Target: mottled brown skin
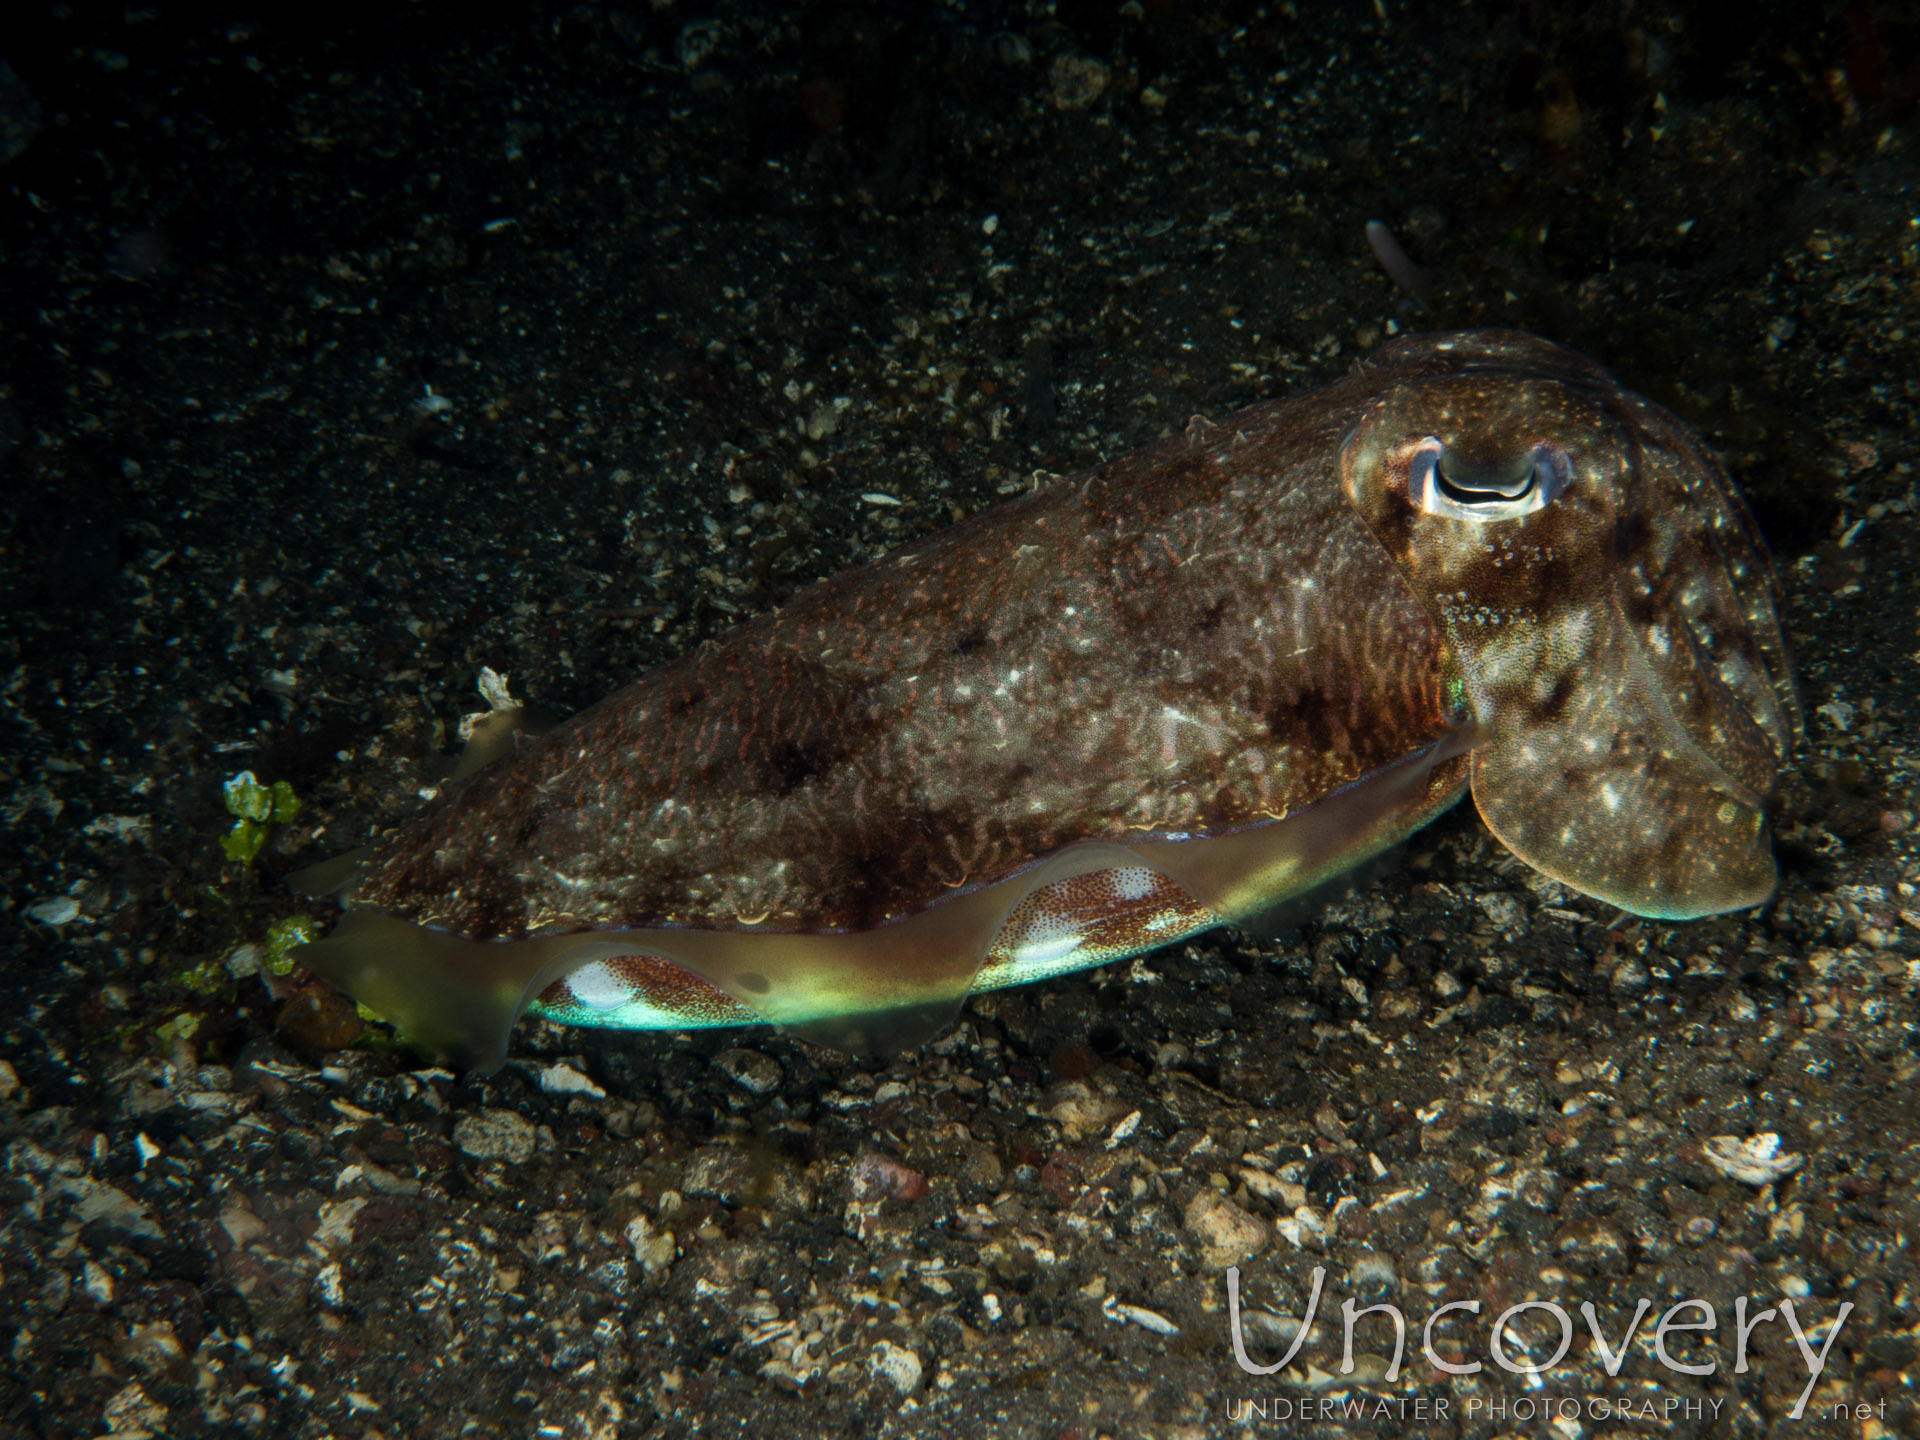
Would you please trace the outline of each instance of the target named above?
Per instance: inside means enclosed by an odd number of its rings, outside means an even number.
[[[617,693],[431,806],[374,855],[357,900],[473,937],[516,937],[539,930],[671,924],[717,928],[864,929],[919,909],[961,886],[991,881],[1074,840],[1155,832],[1217,832],[1280,816],[1433,741],[1450,725],[1441,639],[1385,555],[1339,494],[1330,462],[1381,381],[1374,366],[1301,399],[1258,406],[1062,480],[866,567],[833,577]]]
[[[1055,934],[1105,937],[1085,955],[1131,953],[1295,895],[1412,832],[1470,786],[1489,828],[1523,860],[1579,890],[1641,914],[1682,919],[1761,903],[1776,882],[1763,801],[1800,725],[1767,557],[1728,478],[1685,427],[1570,351],[1513,331],[1412,337],[1384,348],[1336,385],[1206,423],[1048,487],[862,569],[836,576],[627,688],[449,791],[371,854],[346,923],[301,959],[447,1051],[497,1064],[515,1016],[558,982],[592,964],[602,991],[650,955],[762,1017],[851,1049],[915,1044],[952,1016],[1019,907],[1048,906]],[[1178,903],[1136,903],[1105,881],[1078,889],[1114,897],[1112,910],[1075,908],[1076,877],[1152,872]]]

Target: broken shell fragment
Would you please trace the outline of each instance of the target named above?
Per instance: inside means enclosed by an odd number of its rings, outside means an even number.
[[[1718,1171],[1739,1182],[1757,1187],[1772,1183],[1799,1169],[1804,1162],[1803,1155],[1780,1152],[1781,1138],[1777,1133],[1768,1132],[1745,1139],[1733,1136],[1718,1136],[1708,1139],[1703,1147],[1707,1160]]]

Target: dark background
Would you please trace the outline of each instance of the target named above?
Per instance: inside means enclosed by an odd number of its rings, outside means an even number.
[[[51,6],[27,0],[1,20],[0,380],[0,1057],[7,1168],[0,1265],[0,1434],[96,1435],[108,1419],[203,1434],[688,1433],[699,1425],[806,1433],[1211,1434],[1230,1369],[1188,1207],[1212,1175],[1269,1228],[1293,1204],[1247,1190],[1239,1152],[1261,1154],[1319,1207],[1421,1195],[1314,1253],[1280,1242],[1248,1275],[1258,1303],[1297,1313],[1312,1258],[1378,1253],[1431,1296],[1525,1294],[1550,1255],[1571,1295],[1783,1293],[1859,1303],[1834,1382],[1913,1434],[1912,926],[1915,400],[1920,311],[1920,19],[1899,3],[761,5]],[[955,1049],[874,1074],[765,1035],[617,1036],[527,1027],[519,1063],[491,1080],[435,1078],[325,988],[229,962],[297,909],[284,875],[402,821],[446,774],[482,665],[564,713],[835,570],[1174,428],[1324,382],[1396,330],[1515,325],[1579,347],[1698,427],[1744,485],[1775,548],[1813,728],[1778,798],[1783,895],[1762,912],[1689,926],[1637,925],[1528,885],[1466,812],[1425,832],[1408,867],[1283,943],[1228,933],[1152,960],[1156,982],[1083,976],[978,1006]],[[305,802],[249,866],[224,857],[224,781],[246,769]],[[1713,1380],[1739,1434],[1778,1428],[1805,1370],[1780,1347],[1749,1378]],[[835,1365],[803,1384],[744,1336],[751,1304],[823,1325]],[[1764,1196],[1706,1165],[1703,1139],[1773,1130],[1805,1166]],[[928,1373],[913,1415],[867,1364],[876,1312]],[[1074,1128],[1075,1086],[1148,1119],[1120,1158]],[[643,1276],[625,1225],[684,1195],[672,1269]],[[1383,220],[1428,276],[1417,298],[1387,277],[1362,232]],[[504,1111],[547,1136],[524,1162],[458,1121]],[[1103,1314],[1093,1279],[1183,1325],[1167,1340]],[[884,1200],[848,1168],[876,1148],[917,1169]],[[533,1082],[562,1057],[609,1094],[570,1102]],[[1009,1193],[1023,1218],[981,1240],[961,1220]],[[347,1241],[322,1225],[343,1197],[369,1200]],[[953,1298],[899,1278],[945,1256]]]

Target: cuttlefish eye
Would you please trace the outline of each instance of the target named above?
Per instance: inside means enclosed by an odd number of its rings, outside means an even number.
[[[1408,494],[1414,505],[1428,514],[1481,523],[1518,518],[1545,507],[1565,491],[1571,481],[1572,465],[1565,451],[1551,444],[1540,444],[1491,459],[1470,456],[1429,435],[1416,446],[1408,467]]]

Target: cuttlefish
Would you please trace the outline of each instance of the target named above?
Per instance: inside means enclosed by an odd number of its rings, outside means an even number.
[[[767,1023],[854,1052],[885,1052],[929,1039],[971,994],[1124,959],[1296,898],[1402,840],[1470,791],[1486,827],[1523,862],[1575,891],[1641,916],[1680,920],[1763,904],[1777,883],[1764,804],[1801,724],[1767,551],[1730,478],[1688,427],[1578,354],[1522,332],[1482,331],[1409,337],[1382,347],[1336,384],[1206,422],[1034,491],[863,567],[822,580],[452,785],[360,860],[309,876],[305,888],[341,892],[348,914],[296,958],[425,1045],[483,1068],[499,1064],[518,1016],[629,1029]]]

